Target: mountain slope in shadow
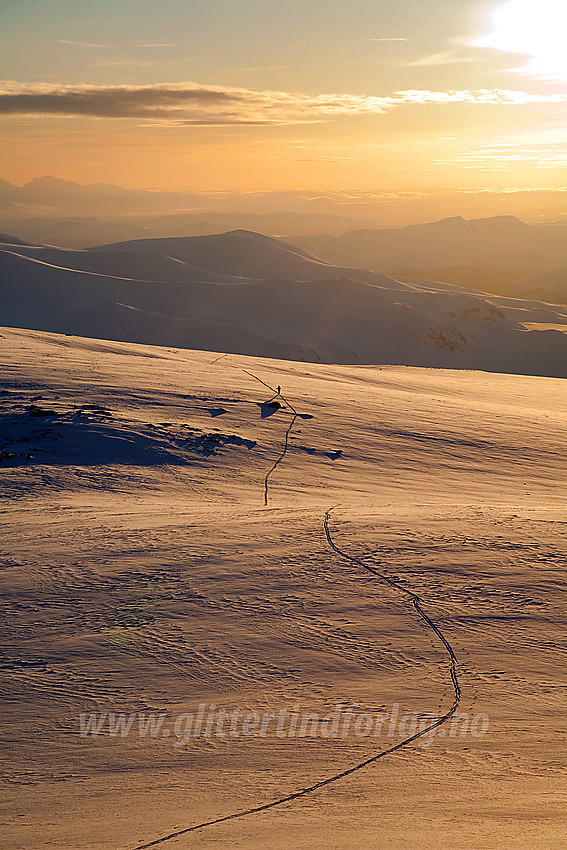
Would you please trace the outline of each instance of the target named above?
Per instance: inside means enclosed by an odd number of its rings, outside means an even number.
[[[346,276],[356,279],[370,279],[378,281],[378,276],[359,267],[355,264],[351,267],[341,267],[321,260],[302,249],[275,238],[244,230],[238,230],[225,233],[202,236],[143,239],[92,248],[91,252],[140,252],[144,254],[162,254],[215,273],[252,278],[285,277],[301,280],[311,280]]]
[[[567,309],[535,301],[482,296],[479,292],[432,281],[408,279],[398,280],[358,269],[345,269],[322,263],[300,250],[261,235],[238,232],[211,237],[140,241],[85,252],[7,244],[0,248],[0,324],[104,339],[319,362],[376,364],[380,363],[511,372],[567,377],[567,333]],[[548,329],[532,329],[534,324],[553,326]],[[138,274],[162,279],[135,279]]]
[[[551,225],[530,225],[512,216],[499,216],[490,218],[471,220],[455,217],[435,222],[392,229],[358,229],[339,235],[323,235],[315,237],[299,237],[296,241],[303,247],[330,262],[347,265],[354,263],[387,274],[411,276],[432,276],[448,282],[474,287],[479,290],[495,292],[512,291],[502,286],[536,270],[567,263],[567,229]]]

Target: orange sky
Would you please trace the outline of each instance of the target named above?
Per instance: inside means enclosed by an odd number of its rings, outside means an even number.
[[[459,0],[396,0],[289,0],[285,3],[274,0],[164,0],[158,5],[148,0],[100,1],[96,8],[82,0],[24,0],[7,4],[0,14],[3,46],[0,92],[0,108],[4,113],[0,137],[1,177],[18,184],[45,173],[84,183],[103,181],[130,187],[214,189],[399,189],[420,187],[559,188],[566,186],[567,132],[565,125],[567,66],[558,34],[567,28],[565,0]]]

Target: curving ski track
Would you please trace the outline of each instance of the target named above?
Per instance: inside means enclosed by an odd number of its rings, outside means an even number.
[[[284,446],[281,454],[276,460],[266,476],[264,482],[264,505],[268,506],[269,488],[269,481],[271,476],[279,465],[285,458],[288,450],[289,438],[291,432],[298,416],[298,413],[289,405],[293,412],[293,416],[290,424],[286,431],[284,439]]]
[[[326,538],[333,551],[343,558],[357,565],[374,575],[397,591],[404,594],[408,597],[419,616],[441,641],[450,657],[449,672],[454,693],[454,700],[448,712],[440,718],[425,731],[430,731],[441,725],[453,716],[459,706],[461,698],[461,690],[457,672],[457,659],[451,644],[442,631],[422,608],[420,598],[414,593],[367,564],[360,559],[347,554],[337,547],[332,538],[329,527],[330,514],[333,509],[329,509],[325,515],[324,526]],[[422,732],[406,740],[404,744],[414,740],[425,733]]]
[[[325,513],[324,532],[330,547],[337,555],[371,573],[390,586],[408,597],[414,609],[439,639],[447,651],[450,659],[449,671],[454,693],[453,703],[447,712],[424,729],[405,739],[393,746],[347,769],[274,801],[176,831],[153,841],[136,847],[135,850],[146,850],[195,831],[265,811],[311,794],[356,772],[405,747],[444,724],[455,714],[461,699],[461,690],[457,673],[457,657],[448,639],[421,606],[421,601],[417,595],[365,563],[360,559],[347,554],[337,547],[332,538],[329,526],[331,509]]]
[[[275,396],[279,396],[289,407],[293,414],[292,419],[285,433],[284,440],[284,445],[282,451],[266,475],[264,481],[264,505],[268,506],[269,490],[269,482],[270,478],[278,466],[285,458],[287,454],[289,446],[289,437],[299,414],[287,399],[278,391],[247,370],[242,370],[247,374],[265,386],[273,392]]]
[[[352,556],[340,549],[333,540],[329,526],[332,508],[325,512],[323,527],[328,545],[335,554],[375,576],[399,593],[405,596],[419,616],[438,638],[449,655],[449,672],[454,695],[453,701],[447,712],[423,729],[393,746],[370,757],[345,770],[318,781],[307,787],[267,803],[178,830],[147,843],[136,846],[135,850],[148,850],[174,839],[202,829],[263,812],[304,797],[353,774],[389,755],[409,745],[447,722],[456,712],[461,700],[461,690],[458,678],[456,655],[447,637],[423,609],[418,595],[409,590],[357,557]],[[264,505],[268,503],[269,479],[277,467],[284,459],[287,453],[289,436],[298,415],[297,411],[281,396],[293,412],[293,417],[285,435],[283,450],[265,477],[264,486]],[[271,390],[277,392],[255,376],[246,372]]]

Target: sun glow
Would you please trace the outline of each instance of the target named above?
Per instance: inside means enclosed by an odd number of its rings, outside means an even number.
[[[567,0],[510,0],[492,13],[492,32],[474,42],[475,46],[488,47],[511,53],[522,54],[530,57],[527,65],[519,69],[535,75],[552,79],[567,79],[567,51],[565,47],[565,38],[567,31]]]

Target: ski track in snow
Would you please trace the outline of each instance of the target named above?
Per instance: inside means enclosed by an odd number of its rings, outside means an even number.
[[[458,677],[457,657],[449,640],[422,607],[422,601],[418,595],[390,578],[358,557],[353,556],[340,549],[333,540],[330,525],[331,512],[335,508],[330,508],[325,514],[323,526],[325,537],[332,552],[343,559],[370,573],[402,595],[443,645],[449,657],[449,673],[454,697],[450,708],[440,717],[425,728],[391,747],[376,754],[353,766],[285,796],[264,804],[178,830],[147,843],[136,846],[135,850],[148,850],[172,840],[199,830],[266,811],[302,798],[343,779],[404,748],[446,723],[457,712],[461,699],[461,689]],[[264,505],[268,505],[270,477],[281,462],[285,459],[288,449],[289,437],[299,413],[282,395],[281,397],[293,412],[293,418],[285,433],[283,450],[266,475],[264,482]],[[247,373],[275,393],[277,391],[252,373]]]
[[[292,412],[292,419],[285,433],[284,440],[284,445],[281,453],[265,476],[264,483],[264,505],[267,506],[269,497],[269,484],[271,476],[279,465],[285,458],[287,454],[289,446],[289,437],[296,421],[299,415],[297,411],[291,404],[280,392],[266,383],[256,376],[246,370],[242,370],[247,374],[264,385],[273,392],[275,396],[279,396],[290,408]]]
[[[284,446],[282,452],[266,475],[264,483],[264,505],[267,506],[269,497],[269,484],[270,478],[278,466],[286,457],[289,445],[289,439],[291,432],[298,417],[297,411],[290,405],[289,405],[293,413],[292,420],[285,433],[284,442]]]

